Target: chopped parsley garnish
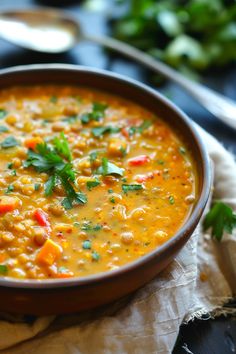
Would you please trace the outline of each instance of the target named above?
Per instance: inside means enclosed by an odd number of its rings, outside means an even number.
[[[145,120],[140,126],[136,126],[132,127],[129,128],[129,135],[132,135],[136,133],[140,133],[141,135],[141,133],[152,125],[152,121],[148,120]]]
[[[210,210],[207,214],[204,220],[203,224],[204,230],[209,230],[207,229],[211,228],[211,236],[219,241],[221,241],[223,234],[224,231],[229,232],[227,233],[232,234],[233,229],[236,227],[236,215],[233,211],[232,208],[222,202],[218,202],[214,203]]]
[[[86,124],[90,122],[91,121],[98,121],[104,117],[107,106],[106,104],[98,103],[99,102],[94,102],[92,106],[92,111],[88,113],[85,113],[81,115],[80,119],[83,124]]]
[[[63,132],[62,134],[61,132],[60,137],[56,137],[53,142],[59,154],[66,158],[69,161],[73,160],[72,159],[72,157],[68,142]]]
[[[90,162],[93,163],[97,158],[98,154],[95,150],[94,152],[91,152],[89,156],[90,158]]]
[[[102,229],[102,225],[96,224],[98,225],[94,225],[90,222],[84,222],[82,226],[81,225],[81,230],[86,231],[98,231]]]
[[[0,143],[1,147],[5,149],[17,146],[19,145],[19,143],[13,136],[9,136]]]
[[[92,181],[87,181],[86,184],[88,190],[90,191],[95,187],[101,184],[99,180],[96,180]]]
[[[7,115],[7,111],[6,110],[1,108],[0,111],[0,119],[2,119]]]
[[[110,200],[111,203],[115,204],[115,198],[113,197],[111,197]]]
[[[181,154],[185,154],[186,153],[186,149],[185,148],[181,146],[180,148],[179,146],[179,151]]]
[[[71,155],[68,143],[63,133],[60,136],[52,141],[53,146],[49,145],[46,143],[38,144],[36,148],[36,152],[28,149],[28,159],[24,163],[24,167],[34,167],[36,171],[40,172],[44,172],[49,174],[49,178],[45,185],[45,195],[48,196],[52,194],[54,189],[56,185],[60,183],[64,189],[66,196],[63,200],[62,203],[65,209],[71,209],[74,204],[84,204],[87,202],[87,198],[85,194],[80,192],[76,192],[74,188],[75,177],[75,173],[72,166],[71,161]]]
[[[120,168],[114,164],[110,162],[109,162],[107,158],[102,158],[102,165],[98,168],[97,173],[98,173],[104,176],[109,175],[115,174],[116,175],[123,176],[124,170],[123,168]]]
[[[34,190],[37,191],[40,189],[41,185],[40,183],[35,183],[34,186]]]
[[[112,189],[108,189],[108,193],[111,193],[109,194],[113,193],[113,190]]]
[[[95,251],[93,251],[92,254],[92,260],[97,261],[99,261],[100,257],[99,253]]]
[[[69,116],[61,120],[70,124],[71,124],[75,123],[78,119],[78,116],[76,115],[73,115]]]
[[[122,189],[124,193],[127,193],[129,191],[133,191],[142,190],[143,188],[144,187],[140,184],[122,184]]]
[[[7,265],[0,265],[0,274],[2,275],[6,275],[8,271],[8,269]]]
[[[7,168],[10,169],[14,168],[13,167],[13,162],[12,164],[11,162],[7,164]]]
[[[123,157],[127,155],[127,152],[125,148],[123,147],[121,147],[120,150],[122,154]]]
[[[12,176],[16,176],[17,174],[16,170],[15,169],[11,171],[11,174]]]
[[[162,160],[157,160],[157,163],[160,165],[164,165],[164,161]]]
[[[87,240],[86,240],[84,241],[83,241],[82,245],[83,249],[91,249],[91,241]]]
[[[8,194],[12,192],[13,190],[14,192],[14,186],[13,185],[9,185],[7,188],[6,192],[4,193]]]
[[[58,99],[57,96],[53,95],[50,97],[50,102],[53,103],[57,103]]]
[[[0,126],[0,133],[8,132],[10,130],[5,126]]]
[[[169,196],[168,200],[169,198],[169,202],[172,206],[175,202],[175,200],[173,196]]]
[[[92,128],[92,133],[95,137],[99,137],[106,133],[116,133],[120,131],[120,128],[119,127],[105,126],[102,126],[98,127]]]

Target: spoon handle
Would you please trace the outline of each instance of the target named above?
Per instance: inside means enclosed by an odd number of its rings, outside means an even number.
[[[95,42],[99,44],[121,53],[143,64],[151,69],[160,73],[181,86],[203,106],[215,116],[231,127],[236,129],[236,103],[232,100],[208,88],[185,77],[181,74],[167,65],[153,58],[149,55],[125,43],[110,37],[101,36],[97,36],[86,34],[84,39]]]

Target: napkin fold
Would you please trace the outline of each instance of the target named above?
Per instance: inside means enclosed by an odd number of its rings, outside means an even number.
[[[133,354],[166,354],[171,353],[177,338],[180,325],[208,313],[210,318],[223,313],[236,313],[236,309],[223,307],[236,293],[236,232],[232,235],[225,234],[221,243],[213,241],[208,233],[204,233],[200,223],[190,239],[171,264],[152,281],[137,292],[111,306],[81,314],[54,317],[52,316],[33,319],[20,318],[20,322],[8,317],[0,316],[0,352],[6,354]],[[210,135],[197,126],[213,162],[214,178],[214,187],[212,198],[219,199],[232,206],[236,211],[236,165],[233,156]]]

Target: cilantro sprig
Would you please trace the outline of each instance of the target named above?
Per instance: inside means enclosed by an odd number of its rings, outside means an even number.
[[[65,209],[71,209],[74,204],[84,204],[87,202],[87,198],[85,194],[80,192],[76,192],[74,188],[75,180],[75,172],[71,163],[72,156],[69,147],[68,142],[66,138],[62,132],[59,137],[55,138],[50,145],[45,142],[42,144],[37,144],[36,151],[30,150],[28,152],[28,157],[24,164],[26,168],[31,166],[35,168],[38,173],[45,172],[50,176],[45,184],[45,195],[48,196],[52,194],[56,185],[60,184],[63,188],[65,192],[66,196],[63,200],[62,203]]]
[[[210,210],[207,214],[204,220],[203,225],[204,230],[209,230],[207,229],[211,228],[211,234],[212,238],[214,238],[219,241],[222,239],[224,231],[229,232],[227,233],[232,234],[233,229],[236,227],[236,215],[233,211],[232,208],[222,202],[217,202],[215,203],[214,203]]]

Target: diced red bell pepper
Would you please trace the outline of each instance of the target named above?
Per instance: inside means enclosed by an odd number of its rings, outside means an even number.
[[[14,210],[18,207],[19,203],[19,202],[18,198],[9,196],[1,196],[0,199],[0,214],[4,214],[8,212],[10,212]]]
[[[140,166],[149,162],[150,161],[150,157],[146,155],[140,155],[138,156],[133,158],[128,161],[128,164],[131,166]]]
[[[51,228],[51,225],[48,219],[48,215],[42,210],[40,209],[36,209],[34,213],[34,217],[36,221],[37,221],[40,226]]]

